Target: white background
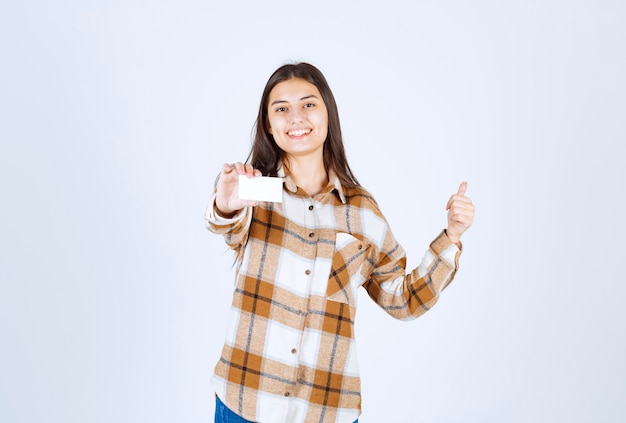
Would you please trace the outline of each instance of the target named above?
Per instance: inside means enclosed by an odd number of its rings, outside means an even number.
[[[374,194],[414,267],[432,238],[445,226],[445,203],[463,179],[477,207],[476,223],[464,238],[465,249],[459,274],[432,312],[409,324],[392,320],[361,292],[357,325],[364,403],[360,422],[622,422],[626,420],[626,279],[624,275],[624,144],[626,137],[626,3],[622,1],[513,0],[344,2],[65,0],[1,3],[0,12],[0,422],[212,422],[214,399],[209,380],[222,345],[232,282],[232,256],[220,237],[206,233],[202,216],[220,164],[245,159],[262,89],[271,72],[286,62],[308,60],[324,72],[337,98],[349,161],[361,183]]]

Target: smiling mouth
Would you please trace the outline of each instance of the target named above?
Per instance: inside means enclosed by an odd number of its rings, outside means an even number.
[[[299,129],[297,130],[289,131],[287,134],[290,136],[298,137],[301,136],[308,134],[311,132],[311,129]]]

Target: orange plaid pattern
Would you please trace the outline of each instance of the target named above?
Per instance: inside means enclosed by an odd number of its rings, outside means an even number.
[[[321,193],[312,198],[295,186],[290,177],[286,177],[282,203],[261,202],[257,207],[245,209],[231,219],[221,218],[215,211],[213,197],[206,215],[209,230],[222,235],[229,246],[238,253],[239,260],[226,340],[212,380],[216,393],[231,410],[251,421],[296,423],[327,422],[351,423],[359,417],[361,404],[359,372],[355,354],[354,319],[357,303],[357,288],[364,287],[371,298],[393,317],[406,320],[418,317],[433,306],[442,290],[451,282],[458,267],[460,251],[442,232],[431,244],[419,266],[407,275],[405,252],[397,242],[372,196],[364,188],[344,189],[333,175],[329,176],[332,183]]]

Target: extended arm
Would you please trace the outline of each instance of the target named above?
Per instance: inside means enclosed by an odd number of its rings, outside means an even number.
[[[462,247],[460,239],[463,233],[472,225],[474,216],[474,207],[470,199],[464,195],[468,184],[463,181],[456,194],[452,195],[446,206],[448,213],[448,227],[430,245],[419,266],[406,275],[406,259],[404,251],[388,229],[383,245],[376,258],[376,264],[370,278],[364,285],[370,296],[391,316],[402,320],[416,318],[430,309],[437,301],[441,292],[446,288],[453,279],[457,270]]]

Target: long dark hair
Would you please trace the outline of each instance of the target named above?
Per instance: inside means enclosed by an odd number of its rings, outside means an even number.
[[[356,187],[360,185],[350,168],[348,164],[343,143],[337,106],[332,92],[323,74],[313,65],[303,62],[283,65],[272,74],[264,88],[255,125],[252,147],[247,160],[254,168],[258,169],[266,176],[277,176],[278,168],[284,156],[284,152],[278,146],[269,132],[268,123],[268,105],[270,93],[277,84],[291,79],[298,78],[305,80],[314,85],[319,90],[328,112],[328,131],[323,150],[323,159],[325,168],[327,172],[331,169],[335,172],[342,185],[346,187]]]

